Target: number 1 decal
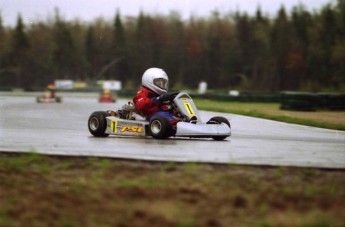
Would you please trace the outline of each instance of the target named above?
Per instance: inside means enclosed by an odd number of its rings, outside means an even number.
[[[185,103],[185,106],[189,115],[191,116],[195,116],[195,114],[193,110],[193,109],[189,103]]]
[[[110,128],[111,126],[111,130],[115,133],[117,133],[117,131],[118,121],[116,120],[112,120],[111,123]]]
[[[195,113],[190,103],[189,103],[187,98],[183,98],[180,100],[182,100],[187,111],[190,116],[195,116]]]

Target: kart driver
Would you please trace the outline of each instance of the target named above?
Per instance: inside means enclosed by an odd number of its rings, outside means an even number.
[[[56,98],[55,97],[56,88],[54,84],[50,84],[47,86],[47,90],[46,97],[52,98]]]
[[[169,112],[170,108],[169,101],[176,94],[170,94],[167,92],[168,88],[168,77],[165,71],[159,68],[148,68],[144,73],[142,77],[142,84],[141,88],[133,99],[134,104],[137,112],[143,116],[149,121],[152,117],[157,116],[162,116],[166,118],[170,121],[173,130],[172,134],[174,135],[176,132],[176,128],[177,120],[173,116],[172,112]]]

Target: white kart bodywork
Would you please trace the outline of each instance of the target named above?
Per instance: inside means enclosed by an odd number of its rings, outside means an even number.
[[[225,123],[217,124],[194,123],[184,122],[177,122],[177,130],[175,136],[178,137],[202,137],[225,136],[231,136],[231,129]],[[107,123],[107,127],[105,133],[112,135],[135,136],[150,136],[150,132],[148,129],[149,121],[145,121],[127,120],[118,118],[116,117],[110,116],[106,117]]]
[[[207,124],[201,123],[193,124],[185,122],[178,122],[177,125],[177,131],[175,136],[186,137],[203,137],[224,136],[230,136],[231,134],[231,130],[228,125],[224,123],[218,124]]]

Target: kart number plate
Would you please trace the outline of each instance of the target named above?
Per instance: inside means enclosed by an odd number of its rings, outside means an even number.
[[[185,108],[187,111],[187,112],[189,115],[191,117],[195,116],[195,112],[194,112],[193,108],[190,103],[189,103],[187,98],[182,98],[181,100],[183,101]]]

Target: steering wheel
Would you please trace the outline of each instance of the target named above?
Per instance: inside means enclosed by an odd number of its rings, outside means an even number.
[[[176,92],[168,94],[170,95],[169,101],[173,101],[175,97],[179,94],[179,92]]]

